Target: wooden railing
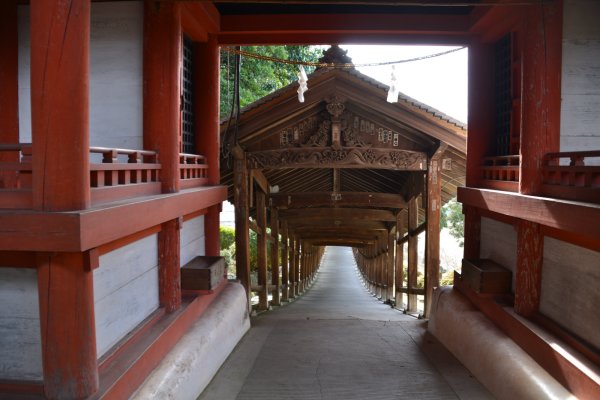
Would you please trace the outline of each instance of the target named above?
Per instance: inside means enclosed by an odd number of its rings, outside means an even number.
[[[90,179],[92,204],[104,203],[116,200],[161,193],[160,174],[161,166],[158,162],[158,154],[153,151],[105,148],[101,147],[90,147],[90,153],[102,155],[102,163],[90,163]]]
[[[600,163],[593,163],[597,165],[589,165],[590,159],[595,158],[600,161],[600,150],[594,151],[563,152],[546,154],[543,161],[542,171],[543,175],[542,193],[544,196],[560,198],[579,201],[600,203]],[[569,165],[561,165],[561,159],[569,159]],[[588,165],[585,164],[587,159]]]
[[[205,185],[208,181],[208,167],[204,156],[200,155],[188,154],[182,153],[179,155],[180,185],[181,190]]]
[[[499,190],[517,192],[519,184],[519,175],[520,155],[509,155],[505,156],[486,157],[483,159],[482,174],[482,187]]]
[[[91,160],[90,165],[90,176],[91,198],[92,205],[141,196],[161,194],[160,172],[161,168],[156,151],[138,150],[98,147],[90,147]],[[12,154],[12,156],[0,158],[0,208],[32,208],[33,201],[32,190],[32,146],[29,142],[19,144],[0,144],[0,154]],[[203,186],[208,182],[208,167],[204,156],[189,154],[179,154],[181,189]]]
[[[7,157],[3,157],[0,161],[0,208],[32,208],[33,199],[32,192],[32,164],[31,159],[32,149],[32,145],[28,143],[21,143],[17,144],[0,144],[0,153],[10,155]]]

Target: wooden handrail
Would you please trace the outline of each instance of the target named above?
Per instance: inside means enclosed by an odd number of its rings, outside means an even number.
[[[136,150],[115,148],[97,147],[90,147],[90,153],[101,154],[103,155],[102,163],[118,163],[118,155],[128,155],[128,163],[140,163],[145,162],[154,163],[158,163],[158,153],[154,151],[144,150]]]

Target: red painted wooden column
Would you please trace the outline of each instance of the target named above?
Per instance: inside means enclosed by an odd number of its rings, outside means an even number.
[[[523,36],[523,97],[521,151],[521,169],[519,187],[519,192],[523,194],[538,194],[541,187],[542,179],[541,169],[543,157],[546,153],[559,151],[560,147],[561,64],[562,60],[562,1],[557,1],[546,4],[527,7]]]
[[[205,155],[208,166],[208,185],[216,185],[220,183],[219,155],[220,147],[219,111],[220,93],[219,84],[220,62],[220,54],[217,41],[214,36],[210,35],[207,43],[199,43],[196,48],[196,56],[195,64],[198,68],[195,72],[197,95],[195,99],[195,111],[196,147],[199,153]],[[213,256],[220,256],[220,214],[221,208],[220,204],[208,208],[205,218],[205,247],[206,255]]]
[[[478,188],[481,176],[482,158],[489,155],[491,139],[494,129],[494,98],[493,63],[494,59],[493,46],[475,42],[469,46],[468,63],[468,120],[469,134],[467,138],[467,153],[466,186]]]
[[[46,211],[67,211],[87,208],[90,202],[89,159],[89,56],[90,0],[75,0],[69,1],[49,0],[30,3],[31,37],[31,106],[32,116],[34,209]],[[92,395],[98,388],[98,378],[94,313],[93,278],[89,262],[84,253],[57,253],[50,255],[39,255],[37,260],[42,340],[42,357],[44,376],[44,393],[49,398],[82,398]]]
[[[179,165],[180,97],[181,26],[179,16],[178,4],[174,2],[161,2],[145,1],[144,6],[144,95],[143,103],[144,149],[157,151],[161,169],[160,175],[162,192],[167,193],[179,192]],[[167,312],[173,312],[181,307],[180,253],[180,236],[181,220],[175,219],[163,223],[158,237],[159,265],[159,293],[160,303]]]
[[[181,45],[182,35],[177,2],[157,2],[147,0],[144,4],[144,96],[143,102],[144,148],[150,150],[157,151],[161,168],[162,193],[173,193],[179,191],[179,166],[180,98],[180,73]]]
[[[19,143],[18,87],[18,38],[17,15],[17,0],[8,0],[0,2],[0,48],[0,143],[7,144],[14,144]],[[6,171],[0,171],[0,188],[15,188],[17,175]],[[18,152],[0,152],[0,162],[19,162]]]
[[[403,286],[404,274],[403,268],[404,262],[404,243],[400,244],[396,244],[395,275],[395,300],[396,308],[401,308],[403,301],[403,293],[400,291]],[[402,239],[405,233],[405,212],[401,211],[396,218],[396,230],[398,233],[397,238]]]
[[[296,248],[297,244],[295,237],[292,232],[288,230],[289,236],[289,298],[295,298],[297,293],[296,288],[296,268],[297,268],[295,255],[297,250]]]
[[[396,230],[388,230],[388,245],[387,264],[387,287],[386,300],[391,301],[394,297],[394,283],[395,261],[395,242]]]
[[[464,258],[471,259],[476,259],[480,257],[480,246],[481,218],[479,210],[475,207],[463,205],[464,223]]]
[[[89,139],[89,56],[90,0],[73,0],[69,1],[49,0],[31,2],[31,100],[33,151],[33,202],[35,210],[58,211],[84,209],[90,206]]]
[[[529,221],[519,220],[518,224],[517,241],[517,255],[515,285],[515,297],[514,310],[519,314],[528,317],[538,311],[540,302],[543,258],[543,251],[544,237],[541,232],[540,225]]]
[[[88,253],[55,253],[50,255],[40,254],[37,258],[38,284],[40,308],[40,326],[42,334],[42,343],[44,386],[44,393],[48,399],[65,399],[86,398],[98,390],[98,376],[94,309],[93,278]]]

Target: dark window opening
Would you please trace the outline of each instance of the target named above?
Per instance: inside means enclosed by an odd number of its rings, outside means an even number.
[[[512,51],[511,34],[507,34],[495,44],[495,112],[494,135],[493,149],[494,155],[499,156],[507,155],[511,154],[511,125],[512,103]]]
[[[182,151],[185,153],[196,154],[196,142],[194,124],[193,101],[193,41],[184,35],[183,40],[183,55],[182,84],[182,141]]]

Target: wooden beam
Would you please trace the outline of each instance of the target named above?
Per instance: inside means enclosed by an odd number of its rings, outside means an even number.
[[[389,208],[405,208],[407,203],[403,196],[399,194],[385,193],[361,192],[338,192],[335,197],[332,192],[311,192],[309,193],[272,193],[270,197],[273,206],[290,209],[296,208],[317,207],[332,207],[336,206],[341,207],[366,207]]]
[[[263,192],[264,193],[268,195],[270,192],[268,181],[267,179],[261,171],[257,169],[254,169],[250,170],[250,175],[253,182],[256,182],[259,187]]]
[[[295,218],[299,217],[307,219],[335,218],[341,220],[370,220],[391,222],[395,222],[395,216],[393,212],[386,210],[382,210],[359,208],[312,208],[314,209],[296,210],[298,209],[288,210],[281,210],[279,217],[282,219]]]
[[[332,231],[354,230],[358,229],[363,230],[387,230],[387,226],[384,222],[368,220],[362,221],[347,221],[330,218],[314,219],[306,221],[298,217],[293,218],[287,218],[286,220],[293,229],[298,232],[314,230],[315,229],[326,231]]]
[[[600,238],[600,225],[596,221],[600,221],[600,205],[575,202],[564,200],[521,195],[516,193],[506,192],[484,189],[461,187],[458,191],[458,201],[466,205],[471,206],[516,218],[526,220],[592,239]]]

